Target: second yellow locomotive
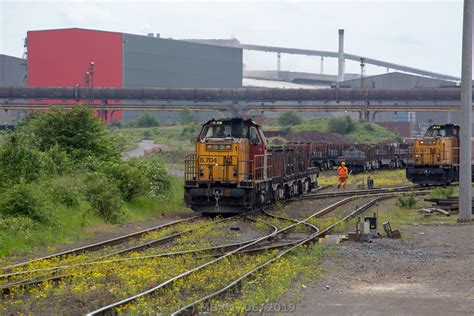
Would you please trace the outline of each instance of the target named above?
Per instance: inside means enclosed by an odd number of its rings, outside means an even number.
[[[459,176],[459,126],[452,124],[446,124],[444,125],[434,125],[428,128],[423,138],[416,139],[413,145],[413,163],[407,167],[406,172],[407,178],[412,182],[423,185],[447,185],[458,180]]]

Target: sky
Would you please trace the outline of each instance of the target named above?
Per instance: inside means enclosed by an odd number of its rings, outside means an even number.
[[[161,37],[179,39],[203,38],[221,39],[234,37],[243,43],[298,48],[337,51],[338,45],[338,29],[345,29],[345,52],[456,76],[460,76],[461,70],[462,0],[429,1],[425,0],[331,1],[267,0],[213,1],[198,0],[190,1],[179,0],[99,1],[76,0],[46,1],[0,0],[0,53],[20,57],[23,52],[23,41],[28,30],[78,27],[136,34],[160,33]],[[281,56],[281,70],[320,72],[320,57],[286,55]],[[244,63],[247,69],[275,70],[277,63],[276,54],[256,52],[244,52]],[[335,74],[337,70],[337,60],[327,59],[324,65],[325,73]],[[346,61],[346,72],[360,73],[359,63]],[[368,65],[367,74],[384,73],[386,69]]]

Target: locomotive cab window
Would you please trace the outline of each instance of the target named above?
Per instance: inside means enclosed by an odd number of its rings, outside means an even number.
[[[207,124],[203,126],[202,130],[200,134],[200,140],[202,141],[209,138],[213,138],[215,139],[232,137],[235,138],[248,138],[248,126],[243,124],[242,120],[233,120],[226,121],[212,121]]]
[[[250,130],[250,136],[249,138],[250,144],[260,144],[260,139],[258,135],[257,130],[255,127],[251,127]]]
[[[459,129],[460,128],[456,126],[451,124],[446,124],[448,125],[434,125],[429,128],[426,132],[425,136],[430,137],[447,137],[458,136]]]

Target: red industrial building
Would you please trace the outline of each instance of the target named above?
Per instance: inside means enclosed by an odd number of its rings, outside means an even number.
[[[84,87],[85,74],[89,69],[90,63],[94,61],[94,70],[93,83],[95,87],[123,87],[122,64],[122,34],[112,32],[94,31],[79,29],[62,29],[58,30],[32,31],[28,32],[28,85],[32,87],[73,87],[77,84]],[[116,111],[112,118],[120,121],[122,117],[121,112]],[[54,104],[54,100],[48,103]],[[108,116],[107,120],[113,119]]]
[[[32,87],[61,87],[88,86],[85,82],[85,74],[90,68],[90,62],[94,63],[93,87],[119,87],[128,88],[157,87],[208,88],[232,88],[242,86],[242,49],[215,46],[161,38],[153,35],[146,36],[94,30],[72,28],[66,29],[29,31],[27,35],[28,63],[28,84]],[[122,114],[119,110],[108,114],[107,120],[122,120]],[[48,104],[55,104],[51,100]]]

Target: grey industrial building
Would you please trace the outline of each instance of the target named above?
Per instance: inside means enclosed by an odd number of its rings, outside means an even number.
[[[243,54],[242,49],[209,45],[156,37],[151,34],[147,36],[128,34],[123,34],[123,87],[127,88],[140,87],[200,88],[235,88],[242,87],[243,61]],[[179,120],[179,114],[175,112],[162,112],[155,112],[162,122]],[[125,111],[123,115],[123,121],[127,122],[139,116],[141,112]],[[199,120],[204,120],[212,116],[217,116],[217,113],[207,112],[193,114]]]
[[[457,85],[457,83],[453,81],[442,80],[404,73],[398,72],[389,73],[348,80],[339,83],[339,87],[374,89],[405,89],[428,88],[435,88],[452,87]],[[425,112],[410,113],[404,112],[396,112],[392,113],[377,113],[375,117],[375,121],[410,121],[423,124],[431,121],[438,123],[457,122],[459,118],[457,113]]]
[[[186,88],[236,88],[242,86],[242,49],[208,45],[155,37],[127,34],[123,34],[123,75],[123,84],[124,88],[133,87],[163,87]]]
[[[26,65],[23,59],[11,56],[0,54],[0,86],[16,87],[21,86],[25,83]],[[0,125],[7,124],[5,123],[11,124],[18,120],[20,116],[25,114],[24,111],[12,111],[6,112],[2,110],[0,113]]]

